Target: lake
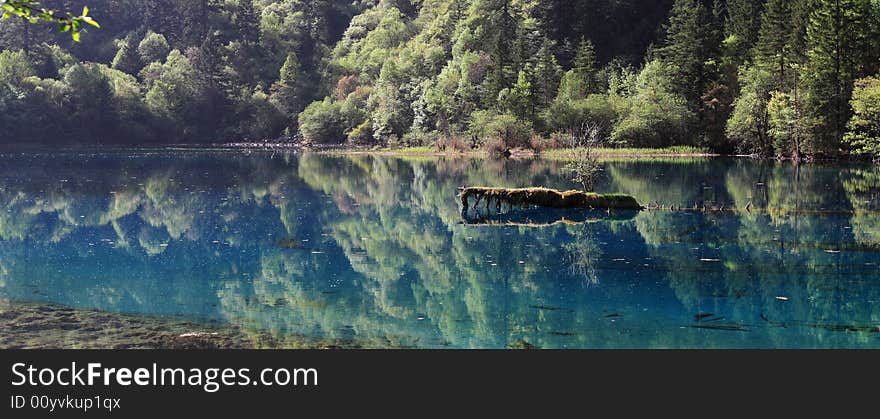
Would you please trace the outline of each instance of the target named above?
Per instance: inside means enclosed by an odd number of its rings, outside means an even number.
[[[184,322],[183,330],[232,330],[255,347],[308,347],[311,340],[374,348],[880,348],[880,169],[868,166],[802,165],[734,158],[607,160],[596,191],[632,194],[644,205],[665,207],[634,212],[591,212],[577,220],[540,223],[472,224],[463,221],[456,187],[481,186],[575,188],[561,161],[534,159],[494,161],[470,158],[219,151],[130,151],[99,152],[0,153],[0,316],[7,318],[0,347],[74,347],[83,346],[122,347],[158,322]],[[52,312],[56,320],[39,326],[40,315]],[[76,322],[63,320],[79,312],[91,313]]]

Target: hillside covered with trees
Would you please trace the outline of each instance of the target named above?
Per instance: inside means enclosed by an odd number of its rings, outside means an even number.
[[[589,139],[613,147],[699,146],[718,152],[801,158],[854,155],[880,156],[880,0],[556,0],[88,0],[90,14],[101,27],[82,27],[78,42],[48,23],[29,24],[14,16],[0,21],[0,144],[139,144],[212,143],[250,139],[300,139],[309,143],[396,146],[432,145],[442,149],[564,147]],[[84,1],[42,1],[48,7],[80,11]]]

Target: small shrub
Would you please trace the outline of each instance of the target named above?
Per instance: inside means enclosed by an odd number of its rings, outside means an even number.
[[[549,138],[545,138],[537,135],[533,136],[531,142],[531,148],[536,151],[539,152],[556,149],[565,148],[569,139],[569,135],[564,133],[555,132],[551,134]]]
[[[469,150],[470,148],[467,144],[461,137],[457,136],[450,136],[448,137],[444,137],[440,139],[436,142],[436,148],[440,151],[445,151],[464,152]]]
[[[475,144],[500,139],[504,144],[506,148],[529,147],[533,133],[533,129],[529,123],[518,119],[514,115],[508,114],[501,114],[487,110],[474,112],[469,123],[469,134],[476,139]]]
[[[592,152],[590,148],[579,149],[574,160],[564,167],[573,174],[572,180],[580,184],[585,192],[589,192],[593,191],[595,183],[602,169],[600,164]]]
[[[332,102],[329,97],[321,101],[315,102],[310,105],[299,115],[298,119],[300,130],[304,138],[308,142],[314,143],[331,144],[340,143],[346,138],[345,133],[344,118],[341,111],[341,105],[337,102]]]
[[[484,143],[483,148],[489,156],[494,157],[504,157],[509,153],[509,149],[503,139],[499,138],[496,138],[491,140]]]
[[[361,145],[373,143],[372,129],[372,122],[368,119],[362,123],[357,126],[347,133],[347,141],[352,144],[357,144]]]
[[[436,144],[439,140],[439,134],[433,131],[429,132],[414,129],[404,134],[400,141],[402,147],[418,147]]]

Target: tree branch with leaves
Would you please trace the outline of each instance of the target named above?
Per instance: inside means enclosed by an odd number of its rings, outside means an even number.
[[[60,32],[70,32],[73,40],[79,43],[80,37],[80,33],[84,23],[100,29],[100,24],[88,15],[89,10],[87,6],[83,8],[82,13],[77,15],[67,11],[61,11],[45,8],[38,2],[30,0],[0,0],[0,17],[6,19],[14,16],[19,17],[30,23],[36,23],[42,21],[58,24]]]

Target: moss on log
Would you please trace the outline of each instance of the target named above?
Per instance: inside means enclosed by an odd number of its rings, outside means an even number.
[[[639,210],[643,209],[634,197],[622,194],[606,194],[590,193],[579,191],[560,191],[541,187],[512,189],[508,188],[467,187],[460,189],[460,198],[464,213],[468,211],[470,198],[475,199],[475,209],[483,200],[488,208],[493,201],[499,210],[503,202],[512,207],[528,207],[535,206],[545,208],[575,209]]]

